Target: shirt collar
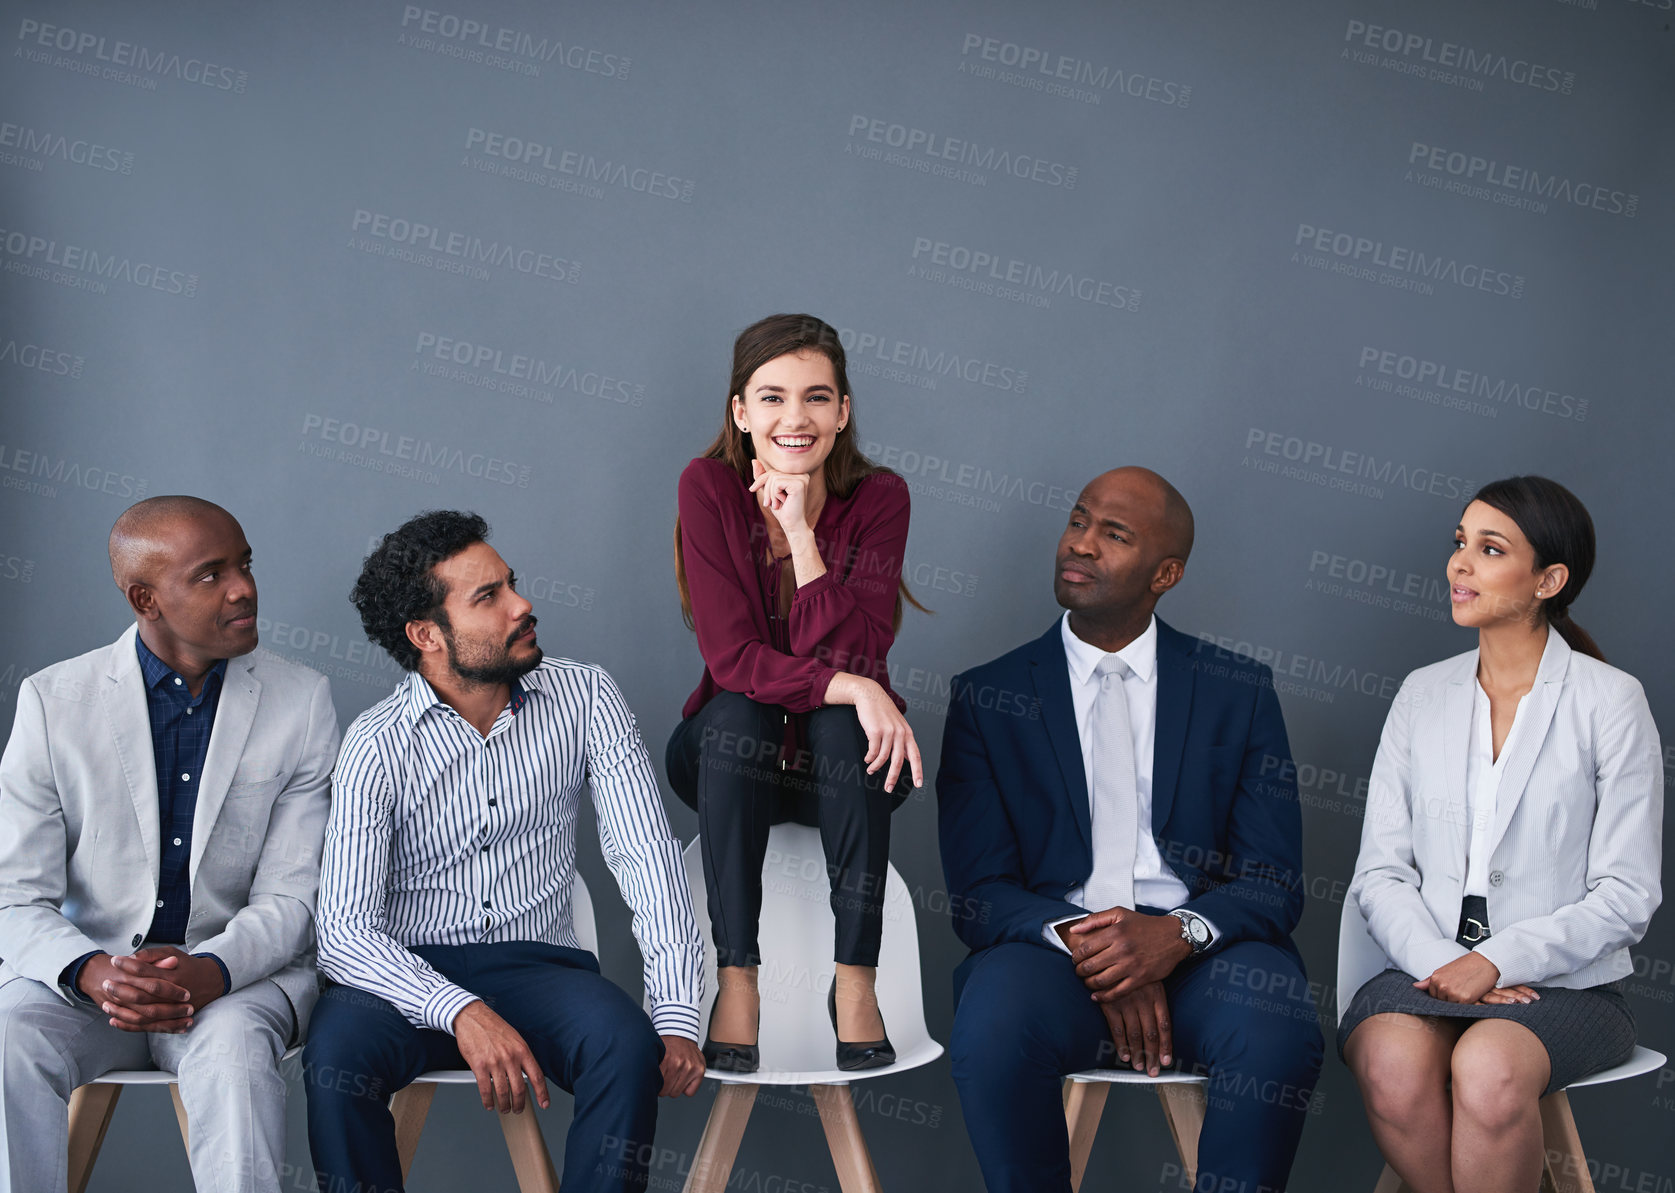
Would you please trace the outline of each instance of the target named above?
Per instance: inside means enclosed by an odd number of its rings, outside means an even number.
[[[178,677],[177,673],[148,647],[137,632],[135,638],[138,659],[147,687],[155,690],[162,687],[167,680]],[[206,674],[205,683],[212,677],[218,680],[224,677],[227,664],[226,658],[215,661]],[[205,690],[200,686],[200,694]]]
[[[409,673],[403,698],[403,714],[410,725],[416,724],[426,712],[435,707],[448,707],[418,671]],[[545,667],[539,667],[511,684],[510,711],[515,716],[521,711],[532,694],[546,694],[545,679]]]
[[[1078,637],[1071,628],[1068,610],[1061,621],[1062,636],[1070,674],[1080,684],[1087,684],[1095,669],[1108,653]],[[1150,682],[1155,672],[1157,655],[1157,622],[1154,614],[1143,633],[1116,653],[1142,682]]]

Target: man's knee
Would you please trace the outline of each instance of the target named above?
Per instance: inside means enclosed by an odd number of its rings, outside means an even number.
[[[211,1005],[184,1037],[176,1065],[182,1096],[188,1098],[204,1094],[217,1099],[235,1090],[252,1091],[283,1097],[286,1082],[278,1068],[286,1043],[270,1016],[251,1006]],[[213,1015],[206,1012],[218,1009],[224,1013]]]
[[[385,1100],[394,1092],[389,1071],[393,1064],[383,1033],[375,1031],[367,1013],[378,1000],[372,995],[335,986],[321,997],[311,1021],[309,1035],[303,1049],[303,1083],[311,1100],[339,1098]]]
[[[986,966],[972,975],[961,995],[950,1033],[949,1054],[956,1076],[963,1072],[978,1075],[994,1070],[1006,1072],[1020,1069],[1041,1067],[1041,1048],[1029,1042],[1043,1025],[1040,1003],[1030,997],[1026,985],[1004,970],[989,973]]]
[[[579,1056],[579,1076],[582,1082],[598,1082],[637,1087],[649,1087],[654,1095],[661,1087],[661,1064],[665,1046],[648,1019],[637,1010],[633,1016],[610,1016],[594,1026],[585,1034]]]
[[[8,1085],[24,1082],[35,1083],[44,1080],[67,1098],[72,1080],[70,1066],[60,1046],[66,1034],[65,1008],[57,996],[38,984],[20,978],[4,987],[7,996],[0,1004],[0,1069]]]

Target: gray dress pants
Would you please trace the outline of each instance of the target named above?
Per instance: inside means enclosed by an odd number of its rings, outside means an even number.
[[[98,1006],[67,1001],[56,991],[28,978],[15,977],[0,985],[0,1147],[6,1163],[0,1170],[0,1193],[63,1193],[67,1183],[68,1099],[75,1088],[111,1070],[157,1068],[175,1073],[190,1125],[190,1165],[198,1193],[278,1193],[284,1145],[285,1084],[278,1065],[296,1026],[289,1000],[275,982],[263,980],[215,1000],[196,1015],[193,1027],[183,1034],[129,1033],[112,1027]]]

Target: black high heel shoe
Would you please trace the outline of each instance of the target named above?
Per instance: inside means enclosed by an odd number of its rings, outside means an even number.
[[[840,1038],[836,1038],[836,1057],[838,1070],[853,1071],[885,1067],[896,1062],[896,1052],[887,1035],[879,1041],[861,1042],[845,1042]],[[828,995],[828,1007],[834,1031],[837,1037],[837,1020],[835,978]]]
[[[743,1074],[756,1073],[759,1067],[759,1044],[746,1045],[713,1040],[708,1029],[701,1051],[707,1069],[723,1072]],[[715,1008],[713,1002],[710,1021],[712,1027]],[[758,1036],[760,1028],[760,1016],[758,1012]]]

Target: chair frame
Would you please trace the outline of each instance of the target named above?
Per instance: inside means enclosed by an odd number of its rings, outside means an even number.
[[[717,1092],[716,1099],[688,1174],[683,1193],[725,1193],[748,1121],[762,1083],[723,1082]],[[849,1083],[817,1083],[806,1086],[818,1112],[842,1193],[881,1193],[882,1188],[859,1123]]]
[[[520,1193],[558,1193],[559,1180],[540,1128],[533,1096],[522,1114],[497,1113]],[[470,1085],[475,1093],[476,1081],[470,1070],[436,1070],[421,1074],[414,1082],[395,1093],[390,1102],[403,1181],[407,1182],[420,1138],[437,1089],[442,1085]]]
[[[75,1089],[69,1098],[68,1193],[84,1193],[100,1151],[118,1100],[126,1086],[167,1084],[184,1146],[189,1146],[189,1127],[187,1115],[176,1082],[160,1080],[170,1074],[154,1070],[115,1070]]]
[[[1112,1085],[1141,1085],[1154,1087],[1180,1160],[1187,1184],[1196,1182],[1199,1140],[1207,1107],[1207,1077],[1165,1074],[1155,1078],[1126,1070],[1088,1070],[1068,1075],[1063,1085],[1063,1098],[1070,1151],[1072,1193],[1080,1190],[1103,1111]]]

